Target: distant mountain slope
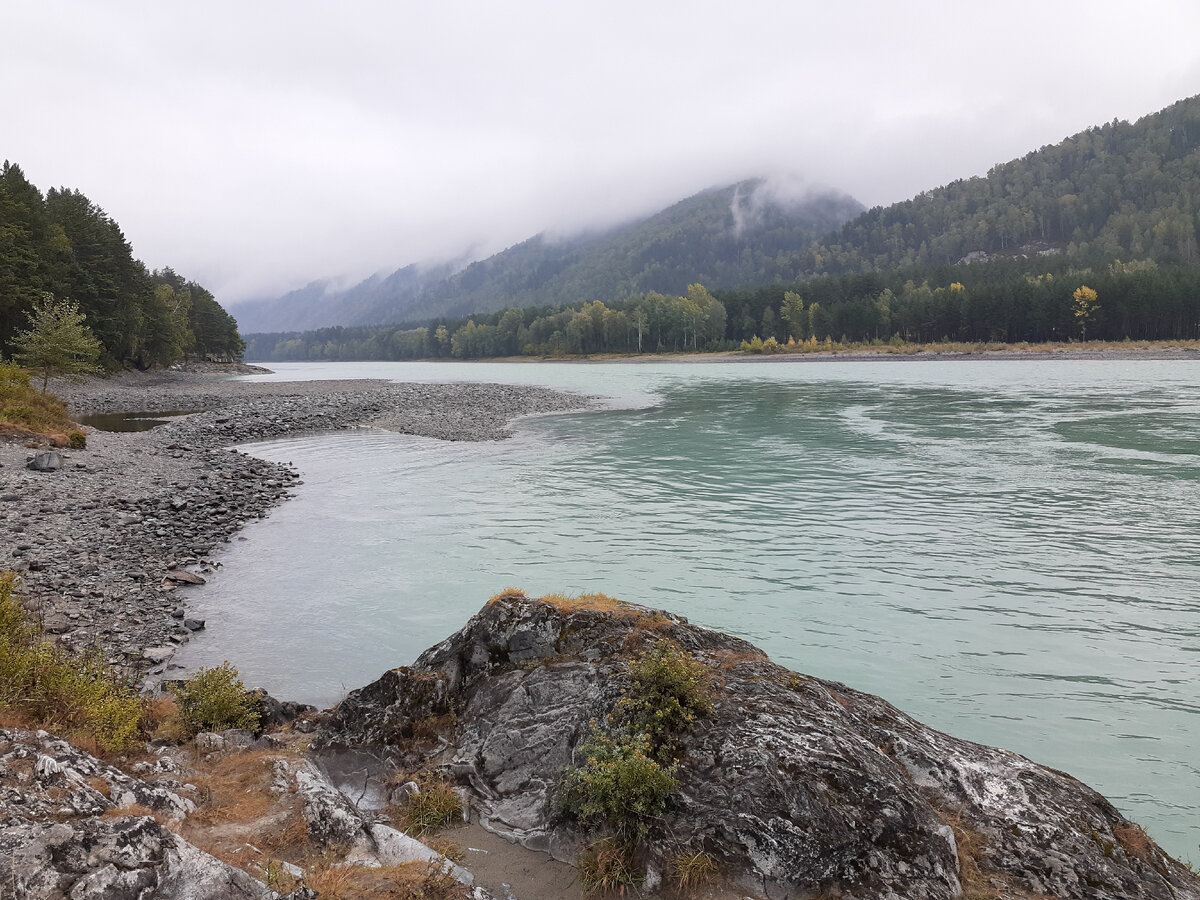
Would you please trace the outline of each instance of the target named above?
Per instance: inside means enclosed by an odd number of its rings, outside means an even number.
[[[811,248],[797,265],[808,274],[842,274],[954,263],[986,258],[1060,252],[1088,260],[1151,259],[1166,263],[1200,263],[1200,96],[1186,99],[1132,123],[1117,121],[1090,129],[991,169],[985,177],[974,177],[925,192],[908,201],[869,210]]]
[[[244,332],[303,330],[334,324],[357,325],[392,323],[518,307],[553,305],[596,299],[611,301],[650,291],[683,294],[690,283],[699,282],[714,288],[795,280],[798,252],[863,210],[862,205],[846,195],[826,191],[791,197],[776,192],[770,182],[758,179],[700,193],[648,218],[604,232],[557,241],[539,235],[453,273],[452,264],[425,270],[410,265],[385,278],[373,277],[345,291],[334,291],[319,282],[273,301],[243,304],[236,309]]]

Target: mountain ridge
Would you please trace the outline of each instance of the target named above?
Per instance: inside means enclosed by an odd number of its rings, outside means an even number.
[[[374,275],[345,290],[330,290],[328,282],[318,281],[276,299],[241,304],[235,309],[244,333],[310,329],[335,325],[376,325],[493,311],[514,306],[551,306],[585,299],[618,300],[649,291],[681,293],[696,280],[722,288],[789,278],[790,274],[780,260],[827,234],[865,208],[842,192],[782,185],[763,177],[699,192],[655,213],[616,227],[555,239],[542,232],[480,261],[457,260],[432,266],[410,264],[385,275]]]

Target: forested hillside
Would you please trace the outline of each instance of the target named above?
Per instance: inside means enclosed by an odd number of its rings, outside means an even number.
[[[144,367],[168,364],[186,354],[240,359],[243,348],[236,321],[220,306],[209,291],[167,269],[150,271],[137,259],[116,222],[78,190],[52,188],[43,196],[16,165],[6,161],[0,171],[0,352],[8,354],[12,336],[26,326],[26,315],[34,300],[45,292],[76,302],[103,348],[108,364]]]
[[[830,192],[818,192],[799,197],[779,196],[768,181],[753,180],[697,194],[647,219],[605,232],[559,241],[539,235],[455,272],[448,266],[426,269],[409,266],[385,278],[372,278],[344,292],[330,291],[319,283],[270,302],[243,305],[237,309],[245,331],[302,330],[323,325],[371,325],[495,311],[506,308],[563,305],[585,300],[618,301],[652,292],[681,294],[694,282],[722,288],[793,280],[798,276],[796,252],[863,210],[851,197]]]
[[[786,228],[763,227],[740,263],[728,256],[717,281],[687,269],[683,247],[696,245],[696,235],[712,234],[724,208],[732,219],[747,185],[690,199],[655,218],[655,229],[629,228],[583,260],[571,259],[548,280],[571,299],[519,309],[535,293],[522,288],[549,260],[546,244],[536,239],[460,273],[459,284],[475,283],[490,304],[510,299],[508,311],[421,320],[415,313],[407,326],[255,335],[249,352],[258,359],[398,359],[447,356],[545,355],[736,348],[744,341],[877,343],[959,341],[1194,340],[1200,336],[1200,106],[1198,96],[1131,123],[1113,121],[994,168],[985,176],[955,182],[891,207],[871,209],[815,243],[799,244]],[[637,270],[646,279],[663,276],[652,288],[634,278],[622,299],[599,302],[595,290],[605,265],[627,273],[631,260],[658,260]],[[672,279],[687,279],[691,289],[661,287]],[[1085,288],[1097,295],[1081,307],[1076,293]],[[709,227],[691,229],[684,220],[695,214]],[[756,280],[762,287],[739,287]]]
[[[564,307],[520,309],[468,317],[442,318],[425,325],[319,329],[302,333],[253,334],[248,337],[247,358],[260,361],[455,358],[479,358],[514,355],[548,356],[734,349],[754,339],[827,345],[929,343],[947,341],[1007,343],[1094,340],[1200,340],[1200,266],[1160,266],[1153,262],[1115,263],[1101,269],[1077,268],[1062,258],[1039,259],[1040,272],[1030,272],[1020,260],[811,279],[803,284],[710,292],[695,284],[683,295],[648,294],[610,305],[596,300]],[[1081,309],[1075,294],[1083,287],[1096,292],[1095,302]]]
[[[1093,128],[989,170],[986,176],[960,180],[885,208],[873,208],[799,255],[797,268],[810,274],[840,274],[946,264],[988,256],[1030,256],[1058,251],[1081,262],[1106,264],[1116,259],[1152,259],[1164,264],[1200,263],[1200,96],[1183,100],[1132,124],[1117,121]]]

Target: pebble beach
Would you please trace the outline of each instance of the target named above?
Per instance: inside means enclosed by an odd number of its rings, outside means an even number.
[[[47,631],[69,648],[99,651],[109,663],[132,675],[158,675],[164,671],[175,649],[204,628],[204,622],[189,615],[187,597],[219,563],[213,552],[251,521],[265,517],[301,485],[300,475],[288,466],[261,460],[234,449],[235,445],[272,438],[371,427],[451,441],[503,440],[519,417],[587,408],[588,398],[536,387],[490,384],[408,384],[360,380],[252,383],[193,371],[120,374],[51,388],[68,403],[72,416],[165,410],[200,410],[148,431],[125,433],[88,429],[86,450],[61,450],[61,467],[51,472],[32,471],[25,464],[40,451],[22,441],[0,442],[0,568],[14,570],[22,577],[24,597]]]

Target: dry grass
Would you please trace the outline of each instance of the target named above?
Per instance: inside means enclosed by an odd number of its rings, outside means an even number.
[[[456,863],[461,863],[465,858],[465,850],[458,844],[442,836],[429,836],[422,840],[431,849],[445,858]]]
[[[605,838],[590,845],[577,859],[577,869],[584,894],[609,894],[616,893],[623,896],[643,880],[635,870],[630,847],[614,838]]]
[[[671,879],[680,890],[687,890],[709,884],[716,880],[718,873],[718,866],[713,857],[701,850],[686,850],[672,857],[669,874]]]
[[[549,594],[538,598],[539,601],[555,607],[566,614],[582,611],[590,611],[608,613],[623,613],[630,615],[642,612],[629,607],[621,601],[602,593],[591,593],[573,596],[558,594]]]
[[[951,812],[938,810],[939,818],[953,830],[957,849],[959,868],[959,877],[963,890],[964,900],[990,900],[995,896],[984,870],[984,853],[986,846],[982,835],[966,822],[961,809]]]
[[[718,668],[722,671],[730,671],[745,663],[756,663],[769,662],[769,658],[760,651],[744,651],[716,650],[710,654],[716,660]]]
[[[0,435],[19,437],[34,437],[48,440],[52,445],[64,447],[70,445],[69,433],[80,432],[80,427],[69,419],[66,406],[61,400],[52,394],[43,393],[32,385],[29,372],[11,363],[0,362]]]
[[[148,817],[153,819],[160,825],[174,831],[178,830],[180,824],[173,821],[163,814],[139,804],[135,803],[127,807],[116,807],[105,810],[101,817],[106,818],[137,817]]]
[[[188,737],[187,729],[183,720],[178,702],[173,695],[164,695],[147,700],[143,707],[142,732],[147,740],[166,740],[174,742],[184,742]]]
[[[316,891],[322,900],[453,900],[470,897],[469,889],[459,883],[436,864],[414,862],[402,865],[371,868],[356,866],[344,866],[333,863],[320,864],[307,870],[302,882],[308,887]]]
[[[279,754],[274,751],[246,751],[241,753],[218,755],[199,764],[196,775],[191,779],[198,789],[197,811],[188,819],[200,825],[209,825],[252,822],[267,815],[277,800],[269,791],[273,781],[273,763]]]
[[[461,822],[463,810],[461,798],[450,783],[442,778],[422,773],[412,780],[418,784],[419,793],[409,796],[403,804],[394,810],[394,819],[402,830],[416,838],[435,833],[451,825]],[[411,779],[402,778],[398,781],[406,781]]]
[[[1112,831],[1117,844],[1124,850],[1127,855],[1148,864],[1153,861],[1153,845],[1151,839],[1141,827],[1131,822],[1127,822],[1114,827]]]
[[[494,595],[488,600],[487,605],[492,605],[499,601],[506,600],[524,600],[528,598],[525,592],[521,589],[514,587],[506,587],[500,592]]]

